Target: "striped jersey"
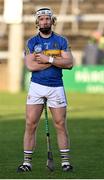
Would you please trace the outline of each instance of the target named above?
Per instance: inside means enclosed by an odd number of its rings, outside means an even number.
[[[41,52],[48,56],[56,57],[60,57],[62,51],[68,51],[69,49],[69,45],[67,39],[64,37],[55,33],[56,32],[52,32],[51,36],[49,38],[45,38],[41,37],[39,33],[36,35],[32,37],[27,41],[25,51],[25,55],[29,54],[30,53]],[[56,67],[53,64],[52,66],[46,69],[32,72],[32,74],[31,81],[43,85],[52,87],[56,87],[63,86],[62,73],[62,68]]]

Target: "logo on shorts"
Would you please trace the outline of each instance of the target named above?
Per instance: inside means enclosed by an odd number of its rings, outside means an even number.
[[[62,104],[64,103],[64,101],[60,101],[57,103]]]

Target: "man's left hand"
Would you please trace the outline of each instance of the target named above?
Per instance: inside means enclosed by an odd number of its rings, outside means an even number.
[[[49,63],[49,57],[43,54],[43,53],[39,53],[35,55],[35,60],[39,62],[37,63],[43,63],[44,64]]]

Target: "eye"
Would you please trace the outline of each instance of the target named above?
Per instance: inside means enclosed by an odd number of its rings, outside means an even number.
[[[49,16],[48,18],[47,16],[46,20],[50,20]]]
[[[44,19],[41,17],[38,19],[41,21]]]

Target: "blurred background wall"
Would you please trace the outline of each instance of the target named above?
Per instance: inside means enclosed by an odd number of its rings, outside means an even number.
[[[25,72],[23,60],[23,52],[26,40],[31,36],[32,36],[38,31],[35,27],[34,21],[35,21],[34,17],[34,13],[38,8],[45,7],[50,7],[54,12],[57,18],[57,23],[54,29],[56,32],[66,36],[69,40],[73,54],[75,59],[76,72],[75,70],[69,75],[74,77],[73,81],[79,80],[79,84],[88,82],[95,83],[100,83],[100,89],[102,93],[104,90],[104,49],[104,0],[53,0],[25,0],[21,1],[17,0],[8,0],[6,1],[11,1],[12,5],[8,7],[11,11],[7,17],[11,14],[12,21],[6,20],[5,15],[5,4],[6,0],[1,0],[0,1],[0,91],[4,91],[17,92],[21,90],[26,82],[26,74],[24,77]],[[13,7],[13,2],[17,2],[21,4],[21,6],[17,6],[15,11]],[[19,16],[20,20],[16,22],[15,15]],[[95,66],[90,71],[88,66]],[[65,74],[65,79],[68,80],[68,74]],[[76,81],[75,83],[72,87],[73,91],[76,85]],[[68,86],[69,82],[65,81],[65,85]],[[20,12],[16,10],[21,8]],[[83,67],[85,68],[87,65],[87,69],[81,68]],[[102,66],[99,69],[98,66]],[[25,83],[23,82],[25,78]],[[97,87],[97,88],[99,92],[99,88]],[[80,69],[79,66],[82,66]],[[96,75],[95,70],[97,73]]]

